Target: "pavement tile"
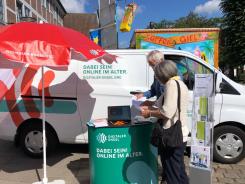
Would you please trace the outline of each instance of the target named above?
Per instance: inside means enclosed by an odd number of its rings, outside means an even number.
[[[65,181],[65,184],[88,184],[86,183],[81,183],[75,178],[70,178],[56,177],[48,177],[48,181],[51,182],[57,180],[61,180]]]
[[[12,181],[0,180],[0,183],[3,184],[26,184],[26,182],[16,181]]]
[[[214,168],[214,170],[212,170],[216,173],[218,172],[221,173],[227,173],[227,169],[225,168]]]
[[[240,184],[245,184],[245,179],[237,179],[236,178],[235,183]]]
[[[243,170],[242,169],[232,168],[231,170],[227,170],[227,172],[230,172],[239,174],[243,173]],[[245,167],[244,169],[244,175],[245,173]]]
[[[245,166],[237,164],[238,165],[234,165],[230,166],[232,170],[233,169],[239,169],[244,170],[245,168]]]
[[[213,163],[212,168],[216,169],[217,167],[218,169],[218,165],[215,164],[215,166]]]
[[[218,178],[218,181],[221,183],[234,184],[235,182],[236,181],[230,178]]]
[[[241,173],[238,173],[238,174],[241,179],[245,179],[245,173],[243,170],[242,172],[244,172],[244,173],[239,174]]]
[[[236,179],[240,178],[238,174],[234,173],[224,173],[225,178],[229,178]]]
[[[223,173],[215,172],[213,173],[215,177],[219,178],[223,178],[224,177]]]
[[[245,160],[243,159],[242,161],[237,164],[244,166],[245,166]]]
[[[219,180],[215,177],[212,177],[212,182],[217,182]]]
[[[14,173],[0,172],[0,180],[2,180],[10,182],[19,182],[28,183],[36,181],[38,181],[38,177],[35,171],[33,170],[29,171],[22,171]],[[5,184],[4,181],[3,184]]]
[[[219,164],[218,168],[231,169],[233,168],[229,165],[227,164],[226,164]]]

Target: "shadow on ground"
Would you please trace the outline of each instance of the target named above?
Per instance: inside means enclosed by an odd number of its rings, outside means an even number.
[[[90,183],[90,179],[89,175],[90,177],[89,162],[89,158],[80,158],[80,159],[72,161],[71,160],[69,164],[67,164],[67,167],[72,173],[79,183],[88,184]]]
[[[15,147],[13,143],[13,142],[6,141],[0,140],[0,146],[1,144],[0,153],[0,171],[4,171],[10,173],[21,171],[37,169],[41,169],[42,167],[43,160],[41,157],[40,159],[28,157],[28,156],[24,154],[20,147]],[[48,156],[47,159],[47,166],[52,166],[60,162],[64,159],[68,157],[73,156],[74,153],[82,153],[87,154],[88,152],[88,145],[86,144],[74,145],[61,144],[53,154]],[[80,167],[81,167],[81,164],[76,164]],[[73,165],[75,164],[70,164]]]

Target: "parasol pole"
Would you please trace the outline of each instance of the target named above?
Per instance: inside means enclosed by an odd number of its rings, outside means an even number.
[[[46,126],[45,115],[45,101],[44,84],[44,67],[43,64],[41,68],[42,78],[42,110],[42,126],[43,132],[42,130],[43,144],[43,177],[42,181],[31,183],[34,184],[65,184],[65,181],[63,180],[55,180],[51,182],[48,182],[47,173],[46,155],[46,131],[45,124]]]
[[[41,70],[42,74],[42,122],[43,134],[42,138],[43,136],[43,184],[47,184],[48,182],[47,174],[46,165],[46,139],[45,122],[45,102],[44,85],[44,67],[42,64],[42,72]]]

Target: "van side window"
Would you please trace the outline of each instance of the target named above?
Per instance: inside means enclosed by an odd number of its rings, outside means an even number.
[[[171,60],[175,62],[178,70],[178,74],[182,80],[187,86],[189,89],[193,89],[193,83],[189,77],[189,73],[188,68],[186,61],[186,57],[175,55],[165,55],[165,59]]]
[[[188,76],[189,74],[188,78],[189,82],[188,88],[191,90],[193,90],[195,74],[210,74],[213,72],[210,69],[198,62],[190,58],[186,57],[186,61],[188,69]]]
[[[185,60],[185,57],[181,56],[173,55],[165,55],[165,59],[174,61],[176,64],[178,72],[178,74],[181,78],[182,80],[183,78],[183,73],[184,75],[187,71],[187,68]]]
[[[226,80],[222,79],[221,90],[220,92],[224,94],[239,95],[241,94],[229,84]]]

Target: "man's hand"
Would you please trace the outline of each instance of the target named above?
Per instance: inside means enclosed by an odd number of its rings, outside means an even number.
[[[145,96],[144,95],[143,93],[140,93],[133,95],[137,97],[136,98],[137,100]]]
[[[153,101],[152,101],[147,100],[143,102],[140,106],[152,106],[156,103]]]

